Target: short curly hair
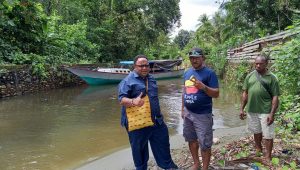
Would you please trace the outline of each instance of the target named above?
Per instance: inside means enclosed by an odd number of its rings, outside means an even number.
[[[144,58],[148,60],[147,56],[142,54],[138,54],[140,55],[135,56],[134,61],[134,66],[139,58]]]
[[[270,59],[270,56],[271,52],[267,52],[263,51],[259,53],[261,54],[258,56],[257,57],[257,58],[260,57],[266,61],[267,63]]]

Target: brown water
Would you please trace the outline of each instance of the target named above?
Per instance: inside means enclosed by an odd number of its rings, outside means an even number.
[[[43,170],[72,169],[84,163],[104,156],[113,152],[129,146],[126,132],[120,125],[120,107],[117,100],[117,85],[109,85],[105,86],[90,87],[86,86],[73,88],[56,90],[6,99],[0,100],[0,170],[18,170],[22,169],[26,170],[39,169]],[[181,99],[181,79],[158,81],[161,107],[171,135],[175,134],[182,133],[182,121],[180,117]],[[238,94],[226,88],[221,90],[221,96],[214,101],[215,128],[234,127],[244,125],[245,122],[238,120],[238,110],[235,109],[239,102]]]

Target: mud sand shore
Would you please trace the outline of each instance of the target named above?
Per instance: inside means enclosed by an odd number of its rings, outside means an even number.
[[[126,148],[100,159],[89,162],[75,169],[76,170],[129,170],[134,169],[134,167],[130,148]],[[214,137],[217,142],[213,146],[213,148],[219,147],[231,141],[236,140],[244,136],[248,136],[249,135],[246,131],[245,125],[241,127],[231,128],[220,129],[216,129],[214,132]],[[175,135],[170,138],[170,142],[171,146],[172,154],[174,160],[176,163],[176,160],[180,160],[180,154],[176,154],[178,153],[182,150],[187,150],[187,144],[182,136],[183,135]],[[150,153],[150,157],[149,166],[153,166],[151,162],[153,162],[153,157]]]

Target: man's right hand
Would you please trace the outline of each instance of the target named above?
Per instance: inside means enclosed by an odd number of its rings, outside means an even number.
[[[240,119],[243,120],[246,118],[246,113],[243,111],[241,111],[240,114]]]
[[[144,100],[142,98],[143,92],[141,92],[139,96],[134,99],[133,100],[133,105],[136,106],[140,107],[144,105]]]
[[[184,119],[185,118],[185,114],[183,110],[182,109],[181,114],[182,119]]]

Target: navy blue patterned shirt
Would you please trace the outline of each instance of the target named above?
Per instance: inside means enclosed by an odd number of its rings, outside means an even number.
[[[191,81],[191,77],[194,77],[199,80],[207,86],[213,88],[218,88],[219,86],[217,77],[214,71],[209,68],[205,67],[198,70],[196,70],[193,68],[188,69],[184,74],[184,85],[185,89],[183,98],[184,100],[184,106],[190,111],[197,114],[207,114],[212,113],[212,97],[208,96],[204,91],[199,89],[195,87],[193,82]]]

